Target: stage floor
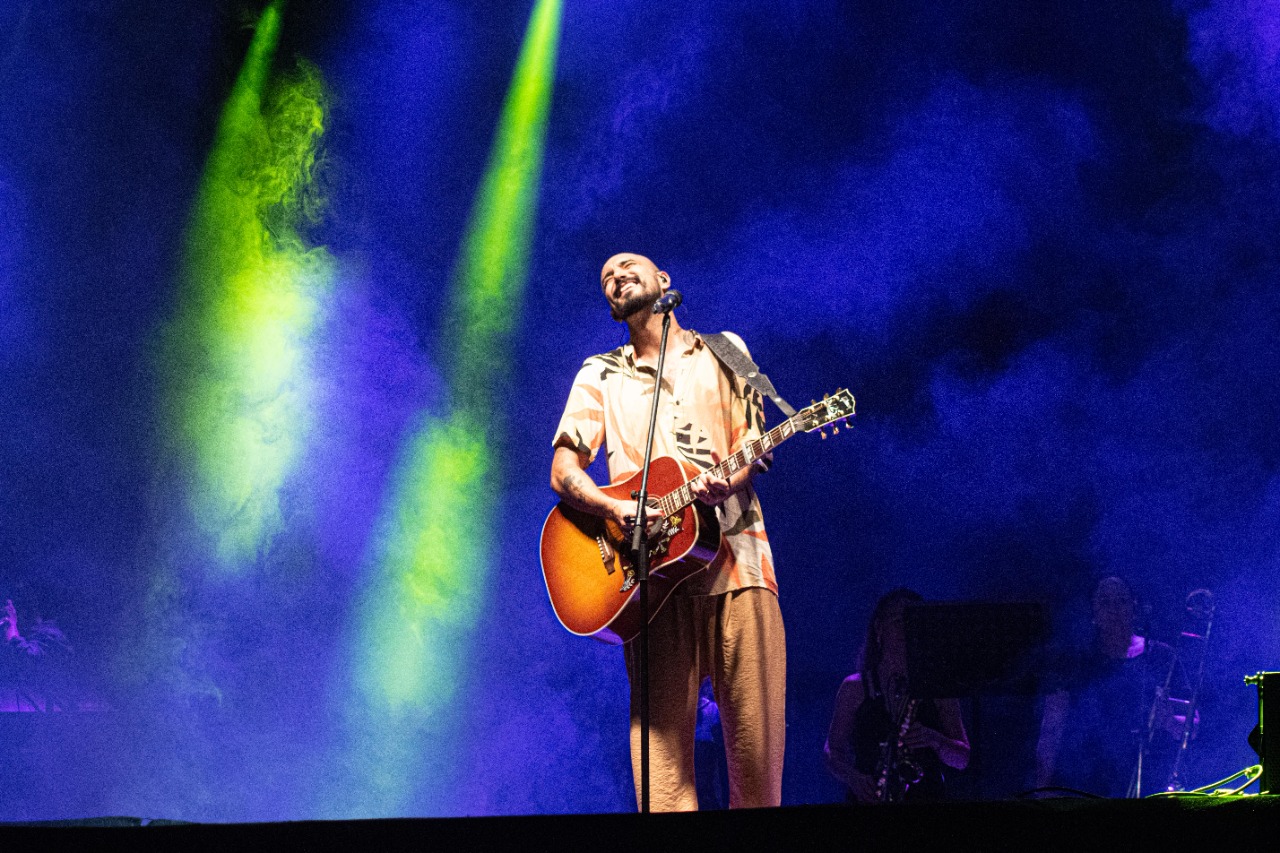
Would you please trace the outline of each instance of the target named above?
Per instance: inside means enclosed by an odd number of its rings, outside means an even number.
[[[255,845],[273,849],[416,850],[580,850],[604,848],[613,853],[628,851],[716,850],[865,849],[865,844],[920,845],[926,849],[1025,850],[1071,846],[1090,850],[1221,849],[1227,845],[1246,850],[1275,849],[1275,837],[1280,827],[1280,796],[1239,796],[1226,798],[1168,799],[1129,801],[1058,799],[1033,801],[899,805],[870,808],[819,806],[671,815],[614,814],[290,822],[251,824],[196,824],[123,817],[0,826],[0,844],[10,849],[43,849],[91,844],[135,851],[233,849]]]

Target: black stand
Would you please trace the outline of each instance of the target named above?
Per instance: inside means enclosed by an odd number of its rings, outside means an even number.
[[[648,477],[655,434],[661,385],[670,320],[670,311],[663,316],[660,346],[656,368],[655,383],[648,434],[645,449],[640,489],[633,494],[637,502],[631,546],[640,607],[639,662],[641,745],[641,813],[650,813],[649,760],[649,603],[648,595],[649,555],[647,528]]]
[[[909,696],[916,699],[972,699],[972,727],[970,767],[980,797],[982,792],[982,755],[979,745],[982,730],[981,695],[1034,695],[1038,689],[1038,664],[1036,653],[1044,641],[1046,627],[1041,605],[1034,603],[974,603],[925,603],[908,605],[904,611],[904,623]]]
[[[1258,725],[1249,736],[1249,743],[1259,755],[1262,771],[1259,782],[1259,794],[1280,794],[1280,700],[1280,672],[1259,672],[1254,675],[1245,677],[1245,683],[1256,686],[1258,695]],[[1269,705],[1264,697],[1267,690],[1271,690],[1272,698]]]

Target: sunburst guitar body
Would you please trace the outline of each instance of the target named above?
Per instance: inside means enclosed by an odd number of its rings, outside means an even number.
[[[640,619],[635,571],[630,552],[630,536],[614,523],[561,503],[551,511],[544,523],[541,540],[541,560],[548,593],[557,617],[567,630],[580,636],[592,636],[610,643],[623,643],[640,632]],[[722,541],[714,510],[696,501],[664,519],[650,540],[649,609],[654,615],[679,584],[706,568],[714,558]],[[657,512],[662,499],[687,483],[686,473],[675,459],[663,457],[651,461],[649,484],[652,512]],[[641,471],[630,478],[601,489],[611,497],[627,500],[640,488]]]
[[[543,525],[540,546],[541,565],[552,607],[563,626],[573,634],[593,637],[611,643],[625,643],[640,633],[639,591],[630,549],[630,537],[615,524],[562,502],[552,509]],[[715,559],[722,542],[715,510],[695,500],[689,480],[699,472],[665,456],[651,461],[649,481],[650,511],[663,519],[650,538],[649,617],[651,621],[678,586],[706,568]],[[837,421],[844,423],[854,412],[854,398],[844,389],[792,416],[759,439],[747,442],[739,451],[709,470],[714,476],[726,478],[748,466],[799,431],[812,432]],[[642,471],[601,489],[611,497],[630,501],[641,486]]]

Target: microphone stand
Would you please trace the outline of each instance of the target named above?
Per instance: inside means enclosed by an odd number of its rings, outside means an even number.
[[[649,545],[647,533],[647,508],[649,471],[657,421],[661,385],[670,320],[670,309],[664,312],[649,427],[645,449],[640,489],[632,495],[637,501],[631,547],[640,606],[639,661],[641,745],[641,814],[650,813],[649,746]]]

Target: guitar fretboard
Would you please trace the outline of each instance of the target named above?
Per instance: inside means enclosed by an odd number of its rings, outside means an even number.
[[[707,472],[713,476],[727,479],[739,471],[749,466],[797,432],[796,421],[803,413],[788,419],[759,438],[746,443],[743,448],[712,468]],[[663,517],[668,517],[682,510],[696,499],[690,483],[686,482],[657,501],[657,507]]]

